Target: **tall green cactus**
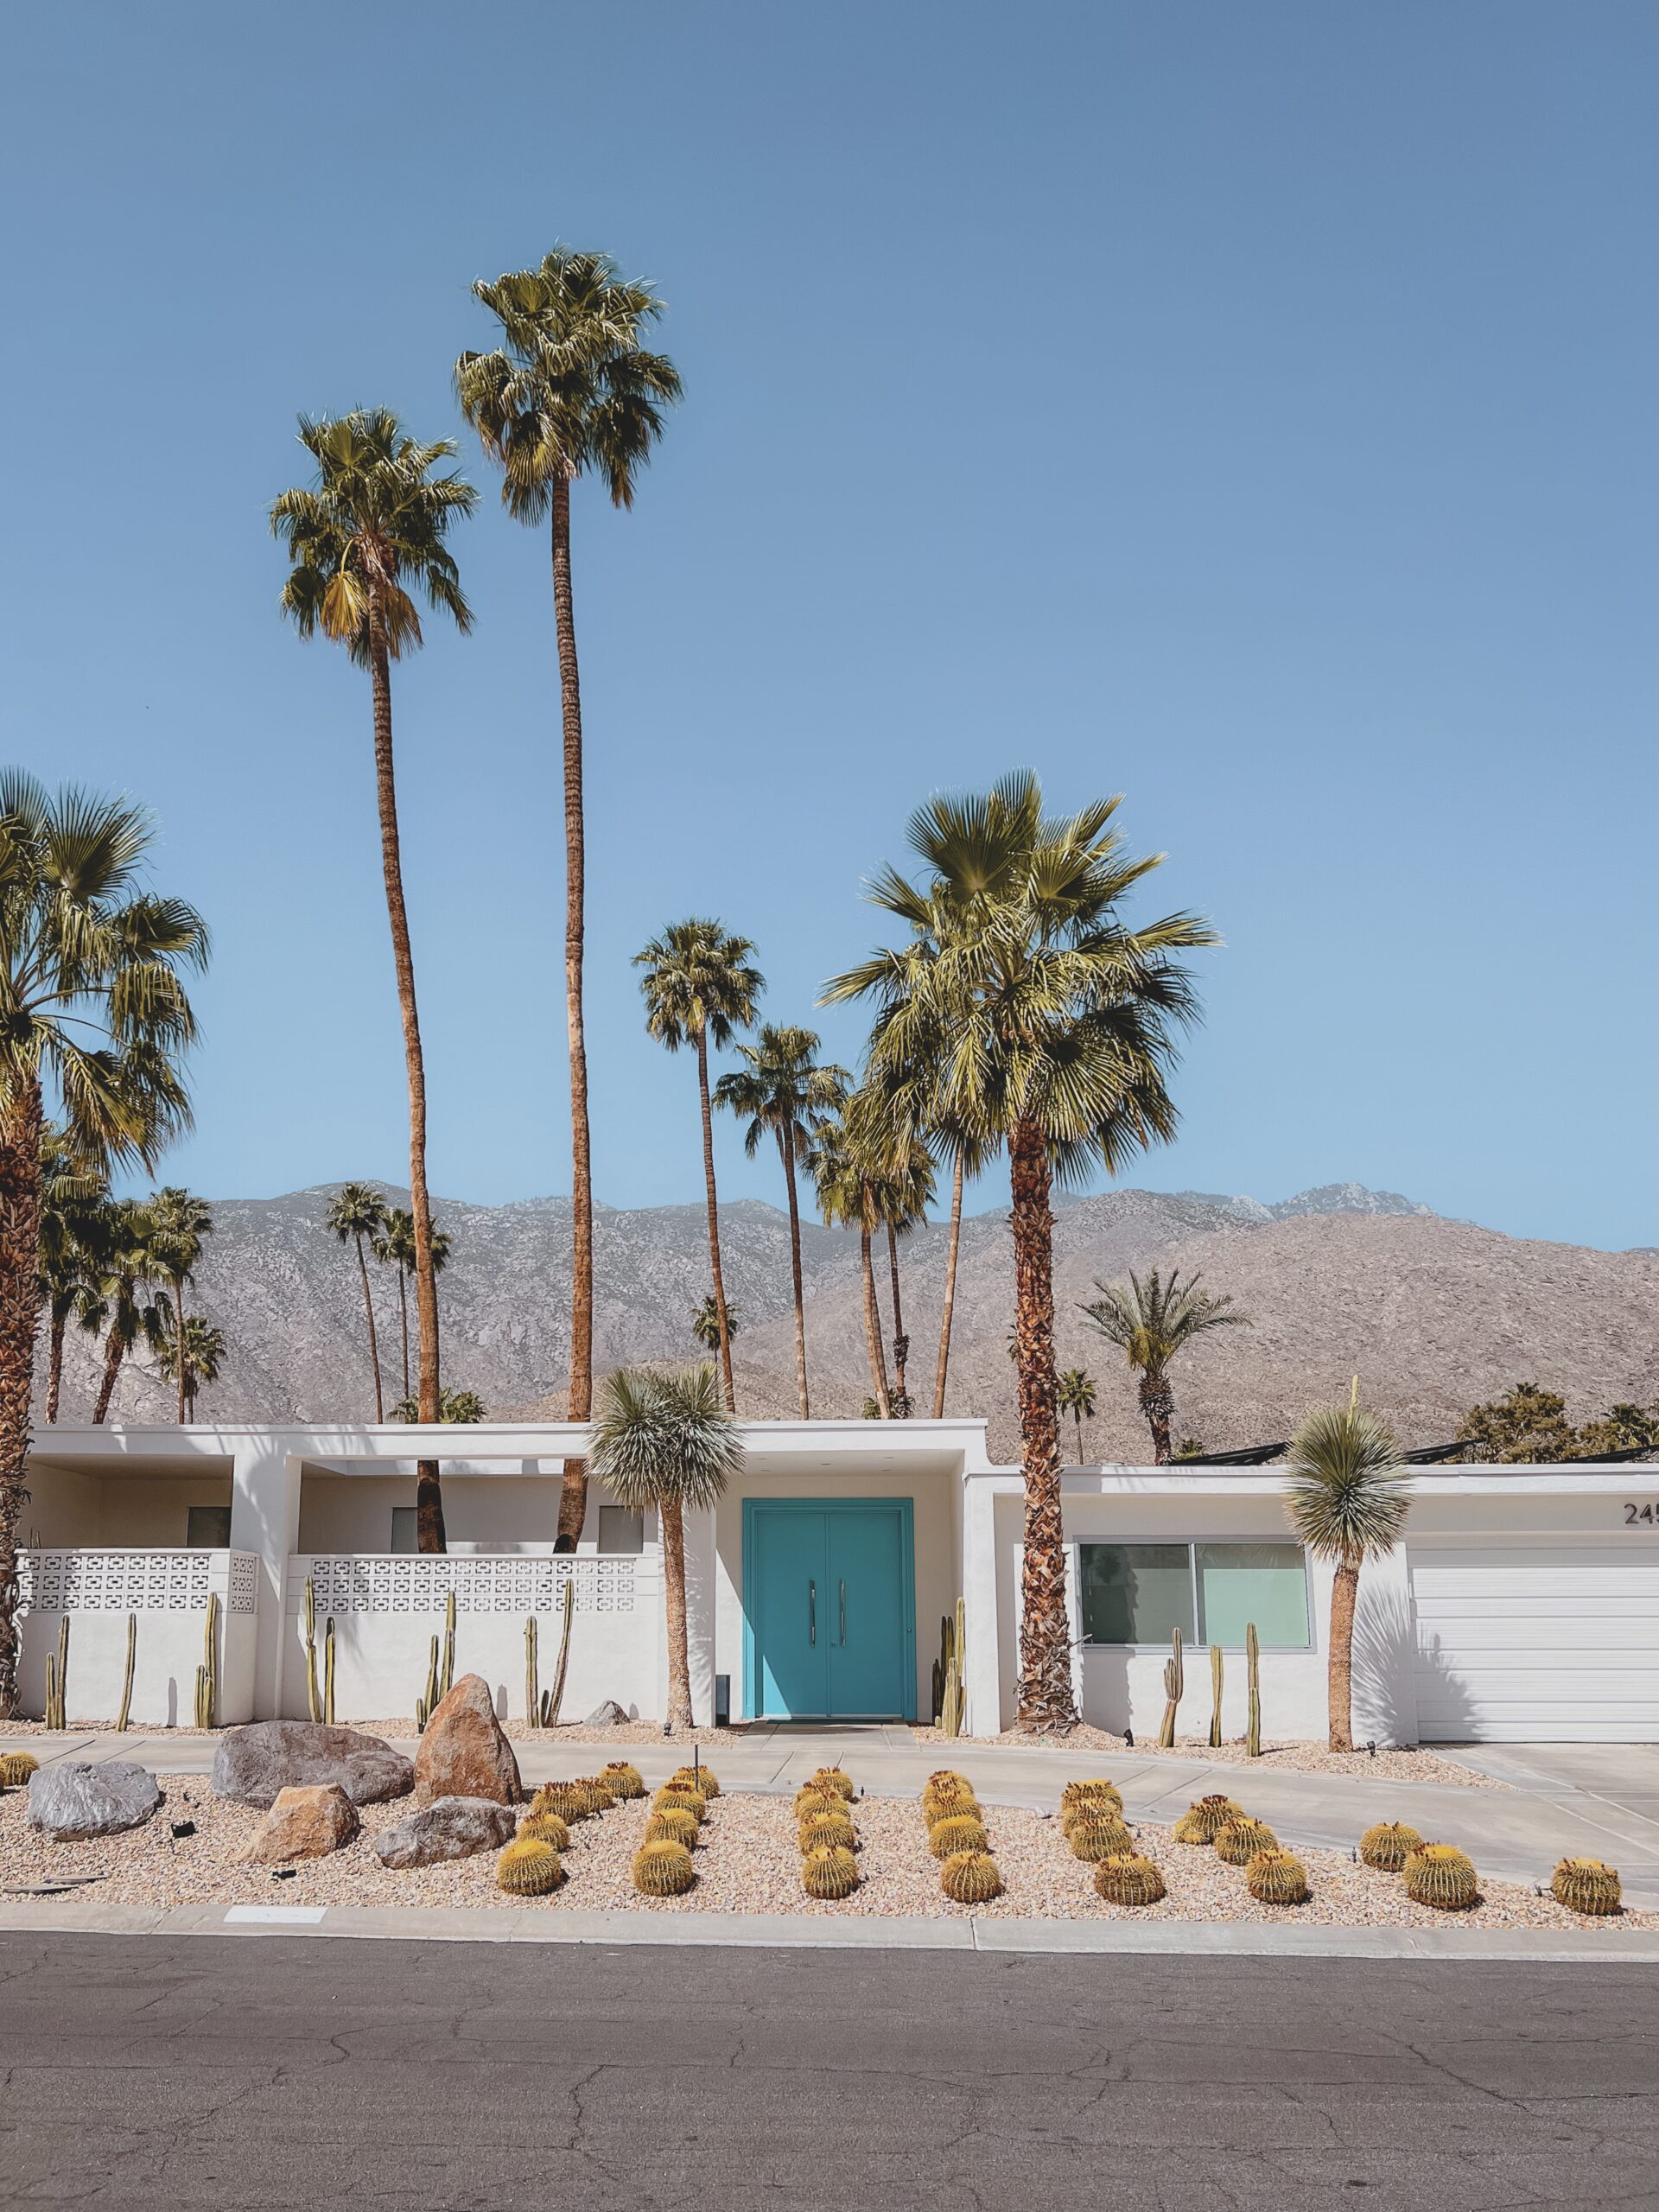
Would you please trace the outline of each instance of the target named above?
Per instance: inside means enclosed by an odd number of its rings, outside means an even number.
[[[1171,1749],[1174,1747],[1177,1710],[1184,1692],[1184,1679],[1181,1633],[1178,1626],[1172,1632],[1173,1656],[1166,1662],[1163,1675],[1166,1702],[1159,1738],[1160,1748]]]
[[[574,1563],[572,1571],[563,1585],[561,1593],[563,1621],[559,1651],[553,1688],[542,1699],[541,1725],[546,1727],[556,1726],[566,1682],[576,1595]]]
[[[533,1612],[526,1616],[524,1630],[525,1662],[525,1694],[524,1711],[526,1726],[536,1726],[538,1718],[540,1703],[537,1679],[538,1633],[537,1617]]]
[[[314,1579],[308,1576],[305,1586],[304,1607],[308,1710],[310,1720],[314,1723],[322,1720],[322,1710],[319,1687],[315,1633],[315,1597]]]
[[[455,1653],[456,1603],[454,1592],[452,1589],[446,1597],[442,1665],[439,1690],[439,1699],[447,1696],[453,1686]]]
[[[195,1725],[199,1729],[210,1730],[215,1726],[218,1683],[217,1663],[217,1630],[219,1606],[217,1593],[209,1593],[204,1633],[204,1659],[196,1674],[195,1697]]]
[[[323,1719],[327,1725],[334,1726],[335,1719],[335,1624],[331,1616],[327,1621],[324,1643]]]
[[[48,1729],[62,1730],[67,1728],[67,1683],[70,1621],[67,1611],[60,1618],[58,1649],[55,1659],[48,1655],[46,1666],[46,1686],[43,1719]]]
[[[1221,1647],[1211,1645],[1209,1649],[1212,1686],[1212,1713],[1210,1726],[1209,1744],[1211,1748],[1218,1748],[1223,1743],[1222,1721],[1224,1677],[1224,1654]]]
[[[124,1685],[117,1726],[118,1732],[124,1732],[128,1729],[130,1711],[135,1675],[137,1615],[130,1612],[128,1619]]]
[[[425,1694],[416,1700],[416,1714],[418,1732],[423,1733],[438,1700],[438,1688],[440,1664],[440,1639],[435,1632],[430,1640],[429,1658]]]
[[[942,1618],[942,1636],[938,1724],[944,1734],[954,1738],[962,1733],[965,1715],[965,1694],[963,1677],[965,1660],[965,1601],[958,1597],[953,1616]]]
[[[1248,1718],[1246,1740],[1247,1755],[1253,1758],[1262,1755],[1262,1723],[1259,1674],[1259,1645],[1256,1628],[1253,1622],[1247,1624],[1246,1641],[1248,1688]]]

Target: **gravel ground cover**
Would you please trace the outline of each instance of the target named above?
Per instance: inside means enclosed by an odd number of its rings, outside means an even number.
[[[1106,1904],[1094,1892],[1091,1868],[1071,1857],[1056,1820],[1020,1808],[987,1806],[985,1823],[1006,1889],[1001,1898],[972,1909],[944,1898],[916,1799],[859,1798],[851,1808],[858,1831],[861,1887],[845,1902],[820,1902],[804,1897],[790,1798],[736,1792],[713,1800],[696,1856],[697,1885],[685,1897],[646,1900],[632,1891],[629,1866],[642,1836],[649,1805],[639,1800],[574,1825],[563,1886],[548,1899],[507,1897],[494,1886],[494,1854],[402,1872],[383,1869],[370,1847],[371,1837],[403,1817],[410,1801],[363,1808],[360,1839],[332,1857],[299,1864],[291,1879],[235,1859],[260,1817],[254,1809],[213,1798],[203,1777],[162,1777],[167,1803],[149,1827],[117,1838],[55,1846],[26,1827],[26,1791],[0,1796],[0,1889],[95,1873],[108,1877],[78,1893],[97,1901],[166,1907],[189,1903],[476,1906],[636,1910],[640,1912],[783,1913],[1109,1919],[1269,1923],[1287,1918],[1354,1927],[1658,1928],[1659,1915],[1631,1911],[1607,1920],[1584,1920],[1519,1884],[1490,1881],[1477,1910],[1451,1916],[1413,1904],[1400,1882],[1328,1850],[1299,1850],[1313,1893],[1308,1904],[1288,1910],[1260,1905],[1248,1897],[1243,1870],[1223,1866],[1210,1850],[1177,1846],[1164,1826],[1137,1825],[1138,1846],[1158,1859],[1170,1893],[1160,1905],[1132,1910]],[[175,1840],[173,1824],[194,1821],[195,1834]]]
[[[1427,1750],[1378,1747],[1374,1756],[1363,1750],[1350,1753],[1333,1752],[1318,1741],[1265,1742],[1259,1759],[1250,1760],[1242,1740],[1236,1739],[1211,1748],[1206,1738],[1183,1738],[1168,1751],[1150,1741],[1138,1739],[1131,1745],[1122,1737],[1084,1723],[1065,1739],[1065,1748],[1077,1751],[1098,1751],[1107,1756],[1161,1757],[1252,1765],[1261,1770],[1352,1775],[1376,1780],[1446,1783],[1459,1787],[1506,1789],[1513,1787],[1446,1757]],[[918,1743],[944,1749],[982,1744],[1031,1748],[1053,1748],[1055,1740],[1013,1729],[992,1737],[950,1738],[938,1728],[917,1726],[912,1731]]]

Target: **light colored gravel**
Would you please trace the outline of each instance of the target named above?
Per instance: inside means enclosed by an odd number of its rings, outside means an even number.
[[[1286,1911],[1249,1899],[1242,1871],[1224,1866],[1211,1851],[1176,1846],[1164,1826],[1138,1826],[1139,1846],[1158,1859],[1171,1894],[1161,1904],[1133,1911],[1103,1904],[1093,1891],[1091,1868],[1072,1859],[1055,1820],[1020,1808],[985,1808],[990,1841],[1006,1885],[1002,1897],[975,1909],[959,1907],[944,1897],[916,1799],[861,1798],[853,1804],[862,1882],[851,1899],[831,1904],[803,1894],[791,1799],[735,1792],[714,1800],[696,1858],[697,1885],[684,1898],[645,1900],[633,1891],[628,1872],[649,1809],[641,1800],[574,1826],[563,1889],[543,1901],[506,1897],[494,1885],[494,1855],[400,1872],[381,1867],[369,1839],[404,1815],[409,1802],[363,1808],[364,1834],[353,1845],[326,1859],[302,1863],[289,1880],[234,1859],[260,1817],[255,1810],[213,1798],[203,1777],[162,1777],[168,1802],[147,1828],[103,1840],[54,1846],[27,1828],[25,1791],[0,1796],[0,1888],[98,1872],[108,1877],[79,1893],[99,1901],[165,1907],[192,1903],[617,1908],[648,1912],[784,1913],[1107,1919],[1272,1922],[1287,1918],[1353,1927],[1659,1928],[1659,1915],[1632,1911],[1609,1920],[1583,1921],[1519,1884],[1490,1881],[1475,1911],[1450,1916],[1411,1904],[1399,1882],[1327,1850],[1300,1851],[1313,1893],[1308,1904]],[[196,1834],[175,1840],[170,1827],[194,1820]]]
[[[725,1729],[696,1728],[665,1736],[662,1724],[649,1719],[593,1728],[579,1723],[563,1724],[556,1728],[527,1727],[511,1720],[502,1725],[511,1741],[539,1744],[641,1745],[664,1742],[715,1746],[741,1739]],[[109,1722],[69,1721],[67,1731],[48,1731],[42,1721],[16,1719],[0,1721],[0,1743],[8,1736],[31,1737],[53,1733],[115,1738],[118,1733]],[[419,1740],[413,1716],[402,1715],[385,1719],[349,1719],[340,1723],[357,1732],[399,1741]],[[128,1732],[133,1736],[217,1737],[228,1732],[222,1728],[208,1731],[186,1726],[167,1727],[134,1723]]]
[[[1379,1747],[1374,1756],[1363,1750],[1350,1753],[1333,1752],[1318,1741],[1269,1741],[1255,1761],[1249,1758],[1243,1741],[1237,1738],[1212,1748],[1205,1738],[1183,1738],[1168,1751],[1144,1738],[1128,1745],[1123,1738],[1084,1723],[1061,1739],[1011,1729],[989,1737],[951,1738],[937,1728],[917,1726],[912,1732],[918,1742],[931,1746],[989,1745],[1031,1748],[1054,1748],[1058,1743],[1071,1751],[1098,1751],[1107,1756],[1159,1757],[1249,1765],[1259,1770],[1344,1775],[1403,1782],[1437,1783],[1467,1788],[1507,1789],[1513,1786],[1457,1762],[1453,1758],[1426,1750]]]

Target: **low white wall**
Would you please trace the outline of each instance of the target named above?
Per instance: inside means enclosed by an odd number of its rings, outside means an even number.
[[[66,1712],[69,1725],[110,1724],[118,1719],[125,1669],[129,1614],[136,1620],[133,1688],[129,1713],[130,1725],[146,1727],[194,1726],[197,1669],[203,1662],[208,1594],[219,1597],[217,1718],[225,1726],[253,1718],[257,1560],[226,1551],[80,1550],[22,1554],[23,1610],[21,1616],[20,1710],[30,1719],[44,1715],[47,1657],[56,1655],[62,1622],[70,1623]]]

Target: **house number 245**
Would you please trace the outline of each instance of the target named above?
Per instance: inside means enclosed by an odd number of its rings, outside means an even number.
[[[1624,1517],[1626,1525],[1640,1524],[1653,1526],[1659,1518],[1653,1501],[1639,1504],[1627,1500],[1624,1504]]]

